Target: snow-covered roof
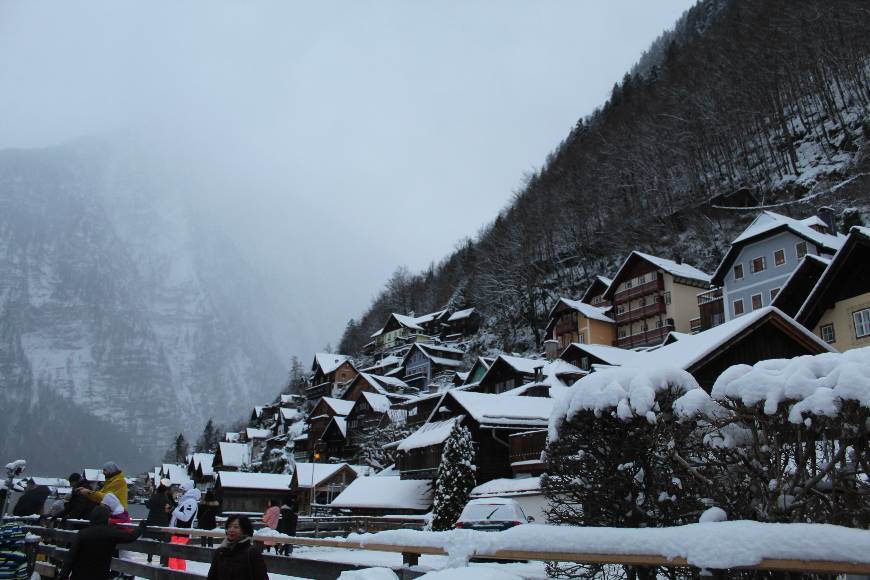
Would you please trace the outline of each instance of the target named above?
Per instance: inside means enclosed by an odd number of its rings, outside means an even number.
[[[453,390],[448,392],[447,396],[453,397],[469,415],[482,425],[513,426],[546,426],[553,407],[553,399],[541,397],[521,397],[498,395]]]
[[[505,497],[518,495],[541,494],[540,477],[528,477],[519,479],[509,478],[505,478],[495,479],[480,485],[472,489],[470,493],[470,498],[495,497]]]
[[[535,374],[537,370],[548,364],[546,360],[525,358],[507,355],[499,355],[490,367],[491,369],[496,363],[500,359],[506,363],[517,372],[525,374]]]
[[[361,395],[366,401],[372,409],[374,411],[380,413],[385,413],[389,410],[392,403],[388,397],[382,394],[364,391]]]
[[[267,490],[282,491],[289,491],[292,484],[292,474],[257,473],[239,472],[233,472],[219,471],[217,477],[222,488]]]
[[[351,359],[347,355],[330,353],[315,353],[315,364],[320,367],[321,371],[325,374],[329,374],[334,371],[345,362],[349,361]]]
[[[239,443],[220,442],[219,448],[223,466],[234,467],[239,467],[250,463],[250,450],[247,444]]]
[[[325,429],[321,438],[323,438],[329,430],[329,425],[334,423],[337,427],[341,433],[342,437],[347,438],[347,426],[346,417],[337,415],[332,417],[331,417],[330,421]]]
[[[711,276],[705,272],[688,264],[675,262],[675,261],[651,255],[637,251],[631,252],[654,264],[658,267],[671,274],[678,277],[691,279],[709,283]]]
[[[368,367],[361,369],[361,372],[369,372],[375,370],[383,369],[392,366],[398,365],[402,360],[400,357],[393,355],[389,355],[384,357],[384,358]]]
[[[464,309],[455,312],[449,316],[448,321],[449,322],[461,320],[470,317],[474,312],[476,308],[470,308]]]
[[[441,310],[416,317],[395,313],[391,313],[390,317],[394,319],[401,326],[413,330],[423,331],[424,329],[422,325],[430,322],[444,315],[448,310]],[[384,330],[389,323],[389,318],[387,322],[382,328],[371,335],[372,339],[382,334]]]
[[[400,473],[394,463],[385,468],[375,474],[376,477],[400,476]]]
[[[225,441],[228,442],[234,443],[239,441],[241,437],[240,433],[236,432],[226,432],[225,435]]]
[[[370,374],[361,371],[358,375],[381,394],[386,394],[393,390],[403,390],[408,389],[408,385],[403,381],[395,377],[388,377]]]
[[[312,475],[315,487],[319,485],[345,467],[349,465],[346,463],[330,464],[322,463],[302,463],[296,462],[296,471],[298,479],[298,487],[309,489],[312,484]]]
[[[398,448],[401,451],[408,451],[412,449],[427,447],[443,443],[449,437],[454,425],[462,418],[458,417],[453,417],[446,420],[426,423],[399,443]]]
[[[608,345],[572,343],[566,350],[573,348],[578,349],[608,364],[619,366],[628,364],[638,356],[638,352]]]
[[[183,483],[190,481],[186,466],[183,466],[171,464],[165,464],[163,468],[163,476],[170,481],[172,485],[180,485]]]
[[[270,429],[260,428],[255,428],[247,427],[246,430],[246,435],[248,439],[266,439],[272,436],[272,433]],[[282,413],[283,411],[286,409],[282,409]]]
[[[835,236],[817,231],[810,226],[815,225],[821,225],[827,228],[827,224],[816,215],[802,220],[792,218],[770,211],[763,211],[753,221],[731,244],[734,245],[763,235],[771,231],[782,227],[825,248],[834,251],[841,246],[846,237],[840,234]]]
[[[281,416],[284,422],[292,422],[302,418],[303,415],[302,412],[297,409],[291,408],[281,408],[280,410]]]
[[[660,367],[670,367],[682,369],[688,369],[740,334],[766,316],[771,315],[780,319],[818,345],[825,351],[833,350],[828,344],[776,308],[768,306],[736,318],[720,325],[654,350],[640,353],[634,358],[628,361],[624,366]]]
[[[361,508],[417,510],[422,511],[428,510],[432,504],[432,488],[430,480],[402,479],[398,476],[382,476],[378,477],[360,477],[356,479],[343,491],[336,497],[330,505],[339,508]]]
[[[607,309],[594,306],[577,300],[561,297],[554,305],[551,309],[548,318],[552,318],[556,309],[563,304],[573,310],[578,312],[588,319],[610,323],[614,323],[613,319],[606,315]]]
[[[195,467],[201,469],[203,476],[210,476],[214,474],[213,468],[214,454],[208,453],[201,454],[195,454],[194,463],[195,461]]]
[[[320,400],[324,402],[334,411],[336,415],[345,416],[349,413],[356,401],[350,401],[328,397],[322,397]]]

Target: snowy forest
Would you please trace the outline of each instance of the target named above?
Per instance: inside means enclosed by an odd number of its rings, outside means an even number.
[[[477,304],[488,323],[492,338],[509,350],[524,351],[540,347],[547,306],[556,296],[586,287],[596,273],[613,272],[624,254],[636,248],[709,268],[718,262],[728,242],[763,207],[804,217],[822,203],[837,209],[847,223],[851,212],[866,211],[867,199],[859,194],[867,184],[866,117],[870,103],[868,60],[870,52],[870,7],[859,1],[755,2],[748,0],[704,0],[685,13],[672,30],[663,34],[614,88],[604,106],[581,118],[538,170],[528,175],[508,206],[473,239],[461,240],[452,254],[418,274],[399,267],[365,313],[349,321],[337,350],[356,355],[390,312],[421,312]],[[752,212],[735,200],[752,197]]]

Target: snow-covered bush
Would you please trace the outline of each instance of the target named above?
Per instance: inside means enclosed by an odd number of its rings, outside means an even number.
[[[673,402],[686,393],[699,389],[697,382],[686,372],[678,370],[646,371],[622,368],[596,372],[580,380],[558,401],[551,417],[548,448],[546,452],[547,472],[542,478],[542,488],[549,499],[548,518],[553,523],[581,526],[646,527],[673,525],[695,522],[706,507],[702,501],[704,478],[688,465],[695,460],[693,449],[696,445],[691,424],[676,422],[673,413]],[[550,574],[558,577],[586,576],[603,573],[603,567],[559,564],[550,566]],[[625,570],[628,575],[639,574],[639,570]]]
[[[761,521],[830,523],[865,528],[870,524],[870,454],[868,448],[870,433],[870,347],[851,351],[758,362],[755,366],[735,365],[718,377],[709,395],[701,391],[688,393],[674,404],[683,421],[695,424],[705,446],[695,467],[711,481],[709,495],[715,503],[725,509],[733,519],[753,519]]]
[[[457,420],[445,443],[437,476],[433,506],[432,529],[437,531],[454,529],[453,528],[468,500],[469,493],[475,484],[475,455],[474,446],[470,431]]]

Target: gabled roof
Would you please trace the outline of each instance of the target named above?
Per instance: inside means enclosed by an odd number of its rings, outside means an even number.
[[[333,372],[344,363],[350,361],[350,357],[342,354],[324,353],[316,353],[314,359],[312,366],[312,371],[316,371],[318,366],[323,374],[327,375]]]
[[[831,262],[830,259],[811,254],[807,254],[789,276],[787,280],[771,303],[789,316],[794,318]]]
[[[470,317],[475,313],[475,308],[470,308],[464,309],[455,312],[448,317],[448,322],[452,322],[465,319]]]
[[[609,288],[613,281],[612,279],[601,275],[596,275],[592,283],[586,290],[581,298],[581,302],[589,303],[594,296],[604,294],[608,288]]]
[[[248,427],[250,428],[246,428],[246,435],[249,440],[254,439],[266,439],[272,436],[272,433],[270,429],[252,428]],[[282,413],[284,410],[282,408]]]
[[[390,409],[392,402],[387,396],[377,393],[363,392],[360,399],[365,399],[374,412],[385,413]]]
[[[325,438],[325,437],[330,430],[334,428],[338,430],[342,438],[347,438],[347,428],[346,417],[337,415],[332,417],[327,425],[321,435],[321,439]]]
[[[434,364],[441,366],[456,368],[460,368],[465,365],[461,357],[465,354],[462,350],[443,346],[420,343],[414,343],[405,355],[400,366],[404,367],[406,362],[415,350],[419,351]],[[455,356],[460,354],[460,358],[450,358]]]
[[[654,350],[640,353],[624,366],[651,368],[673,367],[689,371],[742,335],[752,327],[767,318],[773,318],[784,324],[797,334],[803,335],[804,339],[820,348],[820,352],[833,351],[825,342],[776,308],[769,306],[736,318],[725,323],[679,341]]]
[[[431,322],[446,315],[450,310],[444,309],[442,310],[416,317],[395,313],[391,313],[383,327],[379,330],[371,335],[372,338],[380,336],[390,324],[390,320],[394,320],[399,326],[413,330],[424,331],[423,325]]]
[[[594,306],[581,301],[561,297],[553,306],[549,312],[548,316],[549,320],[547,327],[549,333],[555,323],[555,313],[566,308],[577,312],[589,319],[614,324],[614,320],[605,314],[607,309]]]
[[[191,461],[194,470],[199,469],[202,473],[203,476],[209,476],[213,475],[213,463],[215,454],[207,453],[194,453]]]
[[[350,474],[356,476],[356,472],[346,463],[331,464],[321,463],[302,463],[296,462],[295,467],[299,488],[310,489],[313,480],[315,487],[321,484],[326,480],[332,477],[341,470],[346,470]]]
[[[547,426],[549,417],[553,407],[554,400],[550,398],[536,397],[520,397],[452,390],[447,392],[446,396],[454,399],[468,415],[482,426],[512,427]]]
[[[244,472],[233,472],[219,471],[217,474],[217,483],[221,488],[236,489],[250,489],[276,491],[288,491],[292,488],[293,474],[254,473]]]
[[[845,236],[840,234],[832,235],[819,232],[810,227],[822,223],[818,217],[813,216],[804,220],[799,220],[769,211],[763,211],[753,221],[733,242],[717,268],[712,278],[712,283],[716,285],[722,285],[726,274],[742,248],[746,244],[787,231],[819,247],[827,253],[834,253],[840,248],[845,240]]]
[[[694,281],[703,284],[709,284],[711,279],[710,275],[690,265],[683,263],[678,263],[672,260],[651,255],[637,251],[632,251],[620,267],[604,295],[606,298],[611,299],[616,291],[617,284],[621,279],[624,271],[634,260],[643,260],[668,273],[675,277]]]
[[[291,408],[281,408],[280,413],[282,420],[286,423],[295,421],[301,419],[303,415],[302,412],[297,409]]]
[[[508,355],[499,355],[490,367],[491,370],[500,361],[504,362],[516,371],[525,374],[535,374],[537,370],[543,367],[547,364],[547,361],[542,359],[535,359],[519,357]]]
[[[346,416],[350,411],[354,405],[354,401],[350,401],[328,397],[322,397],[320,400],[334,411],[335,415]]]
[[[396,366],[401,363],[401,357],[396,356],[391,354],[391,355],[386,356],[382,359],[374,364],[370,366],[360,370],[360,372],[369,372]]]
[[[431,482],[426,479],[402,479],[397,475],[384,476],[360,477],[356,479],[334,499],[330,506],[340,508],[358,508],[425,511],[431,508],[432,502],[432,489]]]
[[[443,443],[449,436],[454,426],[457,422],[462,420],[462,416],[450,418],[442,421],[427,422],[410,435],[401,441],[397,447],[399,451],[404,451],[436,445]]]
[[[241,467],[242,465],[250,463],[250,450],[247,444],[222,442],[219,445],[219,453],[221,457],[221,465],[231,467]]]
[[[363,380],[372,387],[379,393],[383,395],[390,394],[392,390],[404,390],[409,388],[407,384],[400,379],[393,377],[387,377],[360,372],[357,380]]]
[[[868,281],[868,266],[865,260],[856,263],[853,258],[857,250],[870,248],[870,228],[862,227],[853,227],[841,248],[836,253],[795,317],[800,323],[809,328],[815,327],[825,310],[832,306],[836,299],[835,293],[844,285],[836,283],[844,277],[855,277],[863,282],[870,292],[870,281]],[[854,267],[848,267],[851,262]]]

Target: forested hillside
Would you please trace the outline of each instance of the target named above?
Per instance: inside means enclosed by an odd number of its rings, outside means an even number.
[[[349,323],[340,345],[341,352],[356,354],[391,311],[421,313],[449,306],[476,305],[487,319],[488,336],[514,351],[539,347],[546,310],[557,294],[576,294],[597,274],[612,274],[627,252],[639,249],[712,270],[733,235],[763,207],[776,207],[778,212],[802,216],[825,204],[852,220],[867,214],[870,186],[867,151],[870,120],[870,4],[859,0],[703,0],[684,14],[673,30],[662,35],[613,89],[610,99],[599,109],[579,120],[536,172],[528,177],[510,203],[475,240],[467,240],[439,264],[418,275],[399,268],[365,314]],[[731,207],[750,198],[755,208]]]

